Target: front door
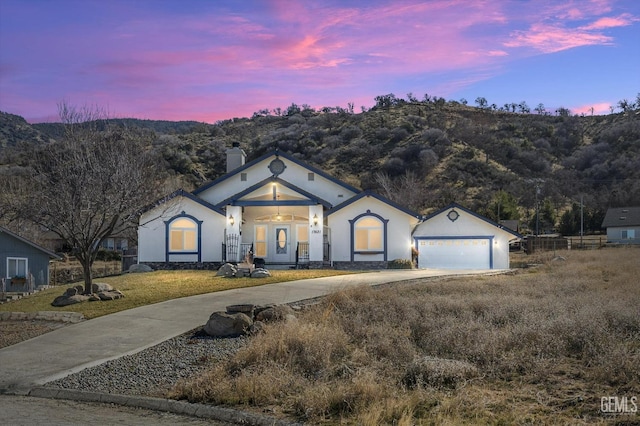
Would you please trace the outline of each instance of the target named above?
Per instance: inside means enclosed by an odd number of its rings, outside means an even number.
[[[286,263],[291,262],[292,255],[291,254],[291,230],[290,225],[276,225],[274,226],[273,253],[273,260],[276,262],[284,262]]]

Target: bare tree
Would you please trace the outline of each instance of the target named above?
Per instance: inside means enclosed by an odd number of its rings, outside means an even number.
[[[23,202],[24,194],[29,190],[24,180],[27,175],[21,168],[13,167],[15,168],[0,168],[0,224],[4,224],[13,221],[17,218],[16,212],[18,208]]]
[[[21,204],[18,214],[55,233],[68,245],[74,249],[74,253],[83,268],[85,293],[91,293],[92,268],[102,241],[109,236],[136,227],[138,216],[142,207],[158,199],[162,184],[163,171],[151,149],[152,133],[116,125],[104,118],[103,112],[95,108],[76,109],[66,104],[60,104],[59,111],[66,128],[65,137],[59,141],[36,149],[33,155],[31,176],[27,178],[30,191]]]
[[[374,179],[382,194],[387,198],[414,211],[418,212],[426,205],[429,200],[429,193],[425,187],[424,183],[413,171],[407,171],[396,179],[392,179],[387,173],[379,172],[374,175]]]

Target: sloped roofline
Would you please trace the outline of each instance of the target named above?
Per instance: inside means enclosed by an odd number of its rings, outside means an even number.
[[[396,209],[401,211],[410,216],[420,219],[421,215],[394,202],[370,190],[365,190],[351,198],[336,206],[327,212],[326,212],[325,216],[328,216],[336,212],[361,199],[368,196],[372,197]]]
[[[274,183],[278,183],[302,195],[319,204],[321,204],[327,208],[331,208],[331,204],[327,201],[320,198],[284,180],[277,177],[269,177],[234,195],[218,203],[217,206],[219,207],[234,203],[244,196],[272,182]],[[280,202],[274,201],[273,205],[281,204]]]
[[[601,226],[603,228],[613,227],[640,226],[640,207],[630,207],[608,208]],[[626,219],[619,219],[622,217]]]
[[[158,200],[153,204],[143,209],[141,213],[146,213],[154,208],[167,202],[174,198],[182,196],[191,200],[211,210],[224,216],[225,212],[219,208],[198,197],[193,194],[182,189],[178,189],[172,193]]]
[[[350,185],[332,176],[327,173],[296,158],[289,154],[276,149],[266,153],[260,157],[251,161],[240,167],[208,183],[207,183],[193,191],[193,194],[196,195],[232,177],[250,168],[256,164],[263,161],[268,158],[274,156],[282,157],[310,171],[323,177],[328,180],[333,182],[354,193],[359,193],[361,190]]]
[[[56,259],[61,259],[61,257],[49,250],[18,235],[3,227],[0,227],[0,233],[4,233],[29,245],[46,254],[51,258]]]
[[[435,212],[423,217],[421,222],[426,222],[434,217],[439,215],[453,208],[461,210],[475,217],[508,233],[509,233],[518,238],[524,238],[524,236],[517,232],[512,230],[509,228],[495,222],[494,221],[466,208],[459,204],[454,202],[453,202],[445,207],[440,209]]]

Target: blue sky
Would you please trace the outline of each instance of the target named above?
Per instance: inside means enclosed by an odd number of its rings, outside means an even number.
[[[315,108],[339,106],[372,107],[375,96],[392,93],[405,99],[409,92],[420,99],[426,94],[453,100],[466,99],[472,106],[477,96],[497,105],[525,101],[532,109],[542,102],[550,112],[561,106],[577,113],[605,114],[622,99],[633,101],[640,90],[640,2],[633,0],[528,1],[524,0],[341,1],[269,0],[260,1],[150,0],[0,0],[0,111],[21,115],[31,122],[56,121],[58,104],[63,101],[76,105],[95,105],[107,109],[111,116],[149,119],[214,121],[237,117],[249,117],[258,110],[307,104]]]

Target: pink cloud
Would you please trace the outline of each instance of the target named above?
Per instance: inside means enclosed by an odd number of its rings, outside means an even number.
[[[600,103],[578,106],[570,109],[572,112],[579,115],[581,114],[588,115],[598,115],[609,114],[611,111],[610,107],[613,105],[610,103],[604,102],[600,102]]]
[[[512,34],[513,39],[504,43],[505,47],[530,47],[545,53],[553,53],[581,46],[611,44],[614,38],[602,34],[592,33],[582,29],[567,29],[562,27],[542,24],[535,24],[527,31],[516,31]]]
[[[630,25],[639,20],[628,13],[624,13],[615,17],[601,16],[611,11],[610,0],[592,0],[579,3],[579,8],[573,0],[561,5],[552,4],[547,7],[540,7],[537,3],[535,11],[532,4],[530,9],[525,11],[530,21],[528,29],[511,31],[509,40],[504,42],[505,47],[516,48],[525,47],[534,49],[544,53],[553,53],[577,47],[593,45],[608,45],[613,43],[614,38],[601,32],[607,29]],[[585,25],[583,21],[590,21]]]
[[[23,42],[15,52],[29,52],[32,46],[48,45],[36,54],[37,64],[14,62],[0,63],[4,70],[20,70],[1,74],[3,91],[20,89],[24,96],[34,96],[37,81],[44,82],[49,99],[73,98],[114,106],[118,114],[136,116],[137,111],[150,111],[148,118],[198,119],[209,122],[234,116],[246,116],[260,109],[314,102],[316,107],[342,105],[352,102],[357,106],[371,104],[375,95],[390,92],[426,91],[443,97],[500,74],[511,63],[532,52],[552,53],[581,46],[613,44],[614,40],[606,29],[632,24],[638,20],[627,13],[613,12],[610,0],[541,0],[534,2],[446,0],[409,0],[361,2],[311,2],[304,0],[272,0],[257,2],[253,7],[232,5],[225,8],[195,0],[180,7],[180,13],[161,6],[148,9],[144,1],[122,5],[114,2],[115,18],[101,20],[101,29],[70,22],[47,28],[46,36],[32,28],[24,28]],[[14,103],[1,100],[2,105]]]
[[[612,10],[612,0],[568,0],[561,2],[552,1],[545,4],[536,2],[531,4],[532,8],[531,12],[540,17],[551,17],[555,19],[566,21],[575,21],[583,19],[587,19],[592,16],[599,16],[608,13]]]
[[[585,30],[595,30],[612,28],[626,26],[630,25],[639,20],[640,19],[632,17],[630,14],[624,14],[617,17],[605,17],[601,18],[590,24],[582,27],[581,28]]]
[[[466,37],[462,32],[477,25],[507,22],[499,4],[438,1],[428,3],[408,1],[388,5],[357,8],[339,8],[319,7],[307,2],[276,1],[269,4],[275,15],[269,25],[245,16],[234,15],[204,16],[181,21],[163,18],[150,22],[141,19],[122,23],[113,37],[119,41],[109,48],[110,61],[101,61],[95,69],[101,75],[109,75],[108,80],[123,87],[160,85],[169,90],[175,83],[175,75],[179,74],[181,84],[201,84],[208,80],[228,83],[251,81],[285,82],[298,80],[300,84],[321,84],[326,87],[338,87],[354,79],[371,81],[400,72],[420,73],[486,65],[494,58],[508,55],[497,42],[486,37]],[[404,26],[411,30],[411,37],[398,29]],[[464,6],[468,13],[459,14],[459,8]],[[186,51],[180,46],[193,46]],[[205,82],[209,87],[217,83]],[[201,41],[204,33],[207,41]]]
[[[271,2],[272,6],[283,25],[274,25],[270,42],[255,53],[267,63],[272,63],[276,57],[279,66],[295,70],[313,71],[328,67],[332,68],[371,66],[375,64],[384,65],[384,69],[370,70],[373,74],[395,70],[418,71],[451,69],[465,64],[470,67],[481,58],[497,54],[500,49],[493,49],[491,54],[480,54],[485,50],[486,40],[464,37],[459,31],[475,25],[506,21],[498,6],[477,5],[464,2],[440,1],[427,3],[417,2],[396,2],[391,6],[331,9],[327,8],[316,8],[305,2]],[[474,57],[451,54],[457,51],[472,52],[477,50],[479,54]],[[457,12],[463,4],[471,13],[461,15]],[[402,27],[408,28],[413,36],[407,37]]]

